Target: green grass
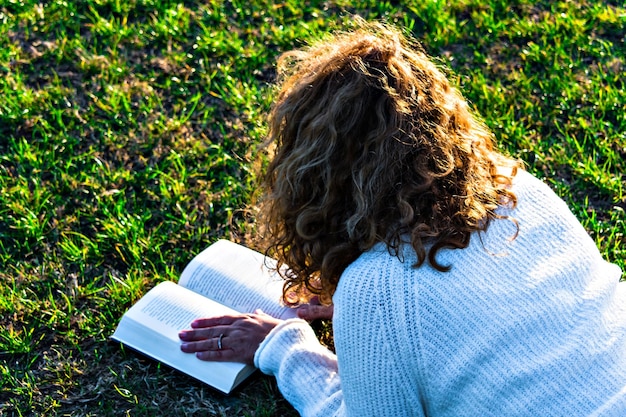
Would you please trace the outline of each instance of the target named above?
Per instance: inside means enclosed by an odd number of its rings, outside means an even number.
[[[274,380],[259,375],[230,398],[107,340],[124,311],[156,282],[175,279],[192,256],[211,242],[236,232],[228,224],[254,193],[256,149],[264,134],[263,116],[270,105],[274,58],[280,53],[349,23],[353,14],[403,25],[422,41],[427,51],[447,66],[456,83],[497,134],[502,149],[525,160],[529,170],[549,183],[568,203],[608,259],[625,268],[626,150],[626,8],[617,1],[468,0],[403,2],[353,1],[308,2],[127,0],[5,0],[0,3],[0,416],[70,415],[195,415],[246,416],[297,415],[279,395]]]

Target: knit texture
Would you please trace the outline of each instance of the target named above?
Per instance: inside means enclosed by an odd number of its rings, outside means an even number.
[[[516,209],[500,209],[499,214],[512,216],[520,227],[516,238],[516,224],[509,220],[494,220],[487,231],[473,236],[467,249],[440,251],[438,261],[453,268],[444,274],[426,265],[415,269],[416,255],[407,244],[397,257],[380,245],[362,255],[344,271],[334,297],[334,335],[337,357],[320,345],[308,324],[298,319],[285,322],[271,332],[256,352],[255,363],[265,373],[276,376],[282,394],[304,416],[593,416],[626,417],[626,283],[620,283],[621,269],[603,260],[595,244],[564,203],[545,184],[523,171],[514,178],[513,189],[519,200]]]

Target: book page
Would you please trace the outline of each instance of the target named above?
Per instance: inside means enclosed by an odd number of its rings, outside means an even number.
[[[194,354],[183,353],[180,349],[180,340],[177,335],[180,330],[189,329],[191,321],[197,318],[236,313],[235,311],[203,297],[196,293],[170,282],[162,282],[150,291],[132,307],[122,318],[112,338],[216,388],[222,392],[229,393],[235,385],[253,372],[255,368],[246,364],[227,362],[208,362],[197,359]]]
[[[240,312],[252,312],[256,309],[261,309],[267,314],[283,319],[296,317],[296,310],[282,305],[282,295],[283,281],[278,274],[270,270],[275,265],[275,261],[253,250],[226,240],[220,240],[210,246],[195,257],[187,266],[181,275],[179,285],[210,298]]]
[[[129,310],[125,315],[157,331],[165,337],[179,344],[178,331],[185,329],[190,329],[190,323],[197,318],[229,314],[238,314],[236,311],[171,282],[162,282],[152,289]]]

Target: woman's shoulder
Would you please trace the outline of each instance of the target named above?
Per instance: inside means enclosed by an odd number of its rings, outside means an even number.
[[[386,244],[381,242],[363,253],[344,270],[338,285],[335,296],[350,297],[358,293],[363,297],[370,298],[382,293],[384,288],[388,288],[388,283],[392,278],[396,280],[409,273],[414,273],[414,266],[416,260],[415,251],[406,249],[408,245],[404,244],[397,250],[388,248]]]
[[[364,252],[354,261],[348,266],[342,275],[342,281],[344,277],[358,276],[356,277],[367,277],[372,278],[386,274],[388,270],[393,269],[399,261],[398,257],[393,250],[391,250],[382,242],[375,245],[370,249]]]
[[[546,225],[564,223],[570,224],[573,227],[582,229],[578,220],[571,211],[569,207],[563,199],[546,183],[537,177],[527,171],[520,169],[513,178],[511,190],[516,197],[516,204],[514,208],[508,207],[503,207],[499,210],[498,214],[511,217],[518,220],[521,224],[522,220],[531,224],[542,224]]]
[[[561,198],[543,181],[534,175],[527,171],[519,168],[512,180],[512,190],[518,198],[538,196],[543,196],[544,198],[557,199]]]

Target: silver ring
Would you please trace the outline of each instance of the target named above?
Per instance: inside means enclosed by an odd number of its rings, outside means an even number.
[[[223,333],[219,335],[218,340],[217,347],[218,345],[218,350],[222,350],[222,339],[224,335]]]

